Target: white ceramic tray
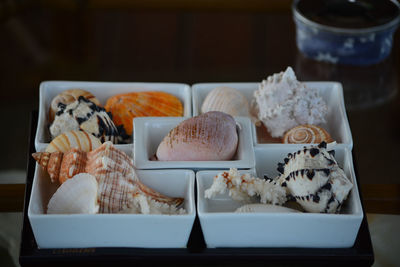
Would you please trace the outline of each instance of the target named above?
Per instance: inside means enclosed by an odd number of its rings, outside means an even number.
[[[143,117],[134,119],[134,165],[139,169],[161,169],[178,168],[198,170],[201,169],[223,169],[233,167],[241,169],[249,169],[255,166],[254,150],[252,141],[251,126],[251,122],[249,118],[241,117],[235,117],[236,122],[239,124],[238,130],[239,140],[238,146],[236,154],[232,160],[224,161],[163,161],[149,160],[156,152],[158,146],[171,129],[172,129],[186,118],[172,117]]]
[[[214,176],[221,171],[200,171],[196,173],[197,189],[197,210],[206,244],[209,248],[218,247],[291,247],[314,248],[342,248],[351,247],[354,243],[363,217],[363,213],[352,162],[351,152],[346,146],[335,147],[337,161],[351,180],[354,186],[343,206],[340,214],[300,213],[233,213],[242,204],[232,200],[227,194],[218,196],[212,199],[205,199],[204,191],[210,187]],[[255,147],[256,161],[256,170],[259,178],[266,174],[270,177],[278,176],[277,164],[283,160],[289,152],[294,152],[292,148],[275,146],[265,149],[261,147]],[[241,173],[252,172],[243,169]]]
[[[328,112],[325,123],[321,125],[323,127],[328,131],[338,144],[346,146],[352,149],[353,145],[353,142],[349,124],[345,109],[343,91],[342,85],[337,82],[304,82],[307,87],[312,88],[316,88],[321,96],[327,104],[328,108]],[[193,117],[201,113],[201,107],[204,100],[208,93],[213,89],[219,86],[225,86],[235,88],[244,94],[250,104],[253,100],[253,92],[258,89],[260,83],[200,83],[192,85]],[[253,143],[257,146],[278,146],[281,144],[269,143],[271,144],[259,143],[255,126],[252,124]]]
[[[189,117],[192,115],[191,101],[191,89],[189,85],[180,83],[151,83],[131,82],[127,83],[123,82],[91,82],[69,81],[45,81],[40,84],[39,101],[39,112],[38,125],[35,138],[35,147],[37,151],[43,151],[51,140],[50,134],[48,128],[48,114],[50,104],[53,98],[64,90],[76,88],[82,89],[90,92],[99,100],[102,105],[105,105],[107,99],[112,96],[121,93],[147,91],[162,91],[173,94],[181,100],[184,108],[184,116]],[[116,145],[116,147],[126,152],[132,149],[132,142],[131,144],[121,145]]]
[[[155,248],[182,248],[186,247],[196,214],[194,195],[194,172],[190,170],[138,170],[137,173],[144,184],[168,196],[185,198],[184,207],[188,214],[180,215],[159,215],[125,214],[45,214],[47,203],[56,189],[56,185],[51,183],[48,175],[36,164],[31,196],[29,201],[28,216],[37,244],[39,248],[76,248],[99,247],[132,247]]]

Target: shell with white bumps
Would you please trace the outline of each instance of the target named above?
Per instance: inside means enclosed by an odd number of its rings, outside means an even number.
[[[292,68],[288,67],[284,72],[274,74],[261,82],[259,89],[254,92],[255,104],[254,108],[258,113],[258,119],[262,121],[270,133],[272,137],[282,137],[286,131],[298,125],[305,124],[320,124],[324,122],[328,110],[325,101],[319,95],[317,89],[306,87],[305,84],[298,81]]]

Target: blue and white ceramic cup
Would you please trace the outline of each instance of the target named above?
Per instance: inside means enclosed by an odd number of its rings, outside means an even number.
[[[296,38],[298,49],[307,57],[320,61],[342,64],[355,65],[371,65],[382,61],[390,54],[393,41],[393,35],[399,25],[400,19],[400,7],[397,1],[386,0],[370,1],[367,4],[373,4],[378,5],[385,2],[393,7],[390,11],[392,15],[384,24],[363,27],[359,25],[355,28],[350,27],[352,22],[348,19],[349,25],[339,27],[333,24],[325,23],[321,23],[324,19],[322,14],[326,14],[326,19],[331,15],[326,12],[315,15],[311,15],[313,11],[317,12],[318,6],[309,6],[310,0],[294,0],[292,8],[296,29]],[[351,8],[351,3],[362,2],[368,2],[367,0],[362,1],[356,0],[341,0]],[[302,2],[308,1],[309,8],[314,10],[311,12],[304,12],[304,5],[302,8]],[[329,1],[318,0],[320,6]],[[341,1],[330,0],[330,3],[337,3]],[[317,1],[310,1],[315,3]],[[366,19],[368,23],[368,17]]]

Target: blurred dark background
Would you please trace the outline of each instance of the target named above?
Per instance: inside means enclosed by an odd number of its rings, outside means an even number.
[[[393,169],[397,162],[397,150],[400,146],[399,135],[399,98],[397,93],[399,85],[399,31],[396,32],[392,54],[382,65],[374,66],[368,70],[348,72],[333,65],[317,64],[300,56],[295,43],[295,28],[291,11],[291,1],[284,0],[264,1],[129,1],[48,1],[8,0],[0,2],[0,113],[2,125],[1,138],[4,147],[0,163],[1,170],[15,169],[23,171],[26,167],[30,111],[38,108],[38,95],[40,82],[46,80],[115,81],[180,82],[191,84],[198,82],[226,81],[237,82],[258,82],[270,75],[283,70],[288,66],[293,66],[299,80],[337,80],[344,83],[346,104],[351,104],[348,82],[354,78],[367,81],[358,85],[358,92],[367,94],[368,76],[378,81],[374,90],[389,95],[378,105],[352,109],[348,105],[348,114],[351,126],[362,183],[398,183],[397,171]]]

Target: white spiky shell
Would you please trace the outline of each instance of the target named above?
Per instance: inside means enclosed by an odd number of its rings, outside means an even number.
[[[80,173],[69,179],[60,186],[49,201],[48,205],[47,214],[94,214],[99,211],[99,207],[97,199],[98,197],[98,184],[95,177],[87,173]]]
[[[91,134],[84,131],[80,131],[72,130],[59,135],[54,139],[50,143],[46,148],[45,152],[54,152],[58,151],[65,152],[69,151],[72,148],[77,148],[83,151],[88,152],[93,150],[101,146],[101,141],[96,137]]]
[[[295,213],[300,211],[282,206],[275,205],[269,204],[260,204],[256,203],[258,204],[250,204],[244,205],[235,210],[236,213],[284,213],[293,212]]]
[[[223,86],[215,88],[207,94],[206,98],[205,98],[201,108],[202,114],[211,111],[219,111],[224,112],[232,116],[250,116],[249,108],[249,104],[246,97],[242,93],[236,89],[228,87]]]

